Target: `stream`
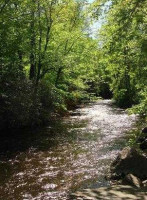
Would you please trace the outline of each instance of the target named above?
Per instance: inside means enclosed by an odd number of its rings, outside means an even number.
[[[73,111],[71,111],[69,116],[62,118],[50,126],[38,130],[12,131],[12,133],[2,134],[0,141],[0,200],[67,200],[69,199],[68,195],[72,192],[85,188],[95,188],[109,185],[109,182],[105,180],[105,176],[109,168],[111,162],[116,156],[119,151],[125,146],[129,136],[128,136],[127,132],[132,128],[136,121],[135,115],[129,115],[122,109],[116,108],[113,104],[111,100],[99,100],[96,102],[87,104]]]

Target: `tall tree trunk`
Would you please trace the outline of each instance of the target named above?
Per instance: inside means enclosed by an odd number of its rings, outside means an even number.
[[[42,34],[41,19],[41,14],[40,7],[40,3],[38,0],[38,10],[39,24],[39,58],[37,66],[37,72],[36,83],[36,87],[38,85],[40,77],[42,64],[42,56],[41,52],[42,46]]]
[[[35,58],[35,12],[34,10],[35,2],[36,1],[32,0],[33,6],[32,12],[31,15],[31,19],[30,30],[31,34],[30,41],[30,50],[31,48],[30,57],[30,72],[29,76],[30,74],[30,79],[34,79],[36,75],[36,71]]]
[[[125,75],[124,79],[125,77],[125,87],[127,90],[128,105],[129,106],[131,106],[133,100],[131,99],[133,98],[131,93],[131,89],[130,76],[129,74],[130,70],[130,66],[128,52],[128,47],[127,45],[124,49],[124,53],[125,57],[124,58],[125,72],[124,77]]]
[[[60,67],[57,72],[57,74],[55,82],[55,85],[57,88],[59,80],[62,70],[62,67]]]
[[[22,59],[23,59],[22,51],[20,50],[18,50],[18,54],[19,62],[19,70],[23,71]]]

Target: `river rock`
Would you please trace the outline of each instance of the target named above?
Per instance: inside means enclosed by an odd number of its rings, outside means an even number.
[[[147,158],[145,155],[141,154],[135,149],[128,147],[126,147],[121,151],[116,159],[112,164],[110,168],[110,169],[112,176],[109,177],[113,180],[116,174],[117,179],[121,178],[119,179],[125,178],[126,175],[131,174],[132,174],[137,177],[143,180],[147,179]]]
[[[136,142],[139,143],[145,142],[144,141],[146,138],[147,140],[147,127],[146,127],[144,128],[143,128],[141,132],[142,132],[141,136],[138,138]]]
[[[126,185],[116,185],[114,186],[108,187],[104,187],[96,189],[86,189],[82,191],[79,191],[73,194],[72,194],[70,199],[75,200],[147,200],[147,188],[136,188]]]
[[[147,127],[146,127],[142,129],[142,133],[146,133],[147,135]]]
[[[138,188],[140,188],[142,183],[141,183],[140,179],[132,174],[128,174],[128,176],[127,174],[123,180],[124,185],[125,184],[130,184],[128,185],[134,186]]]
[[[147,148],[147,137],[141,142],[140,147],[141,150],[146,150]]]
[[[146,180],[142,182],[143,186],[146,187],[147,187],[147,180]]]

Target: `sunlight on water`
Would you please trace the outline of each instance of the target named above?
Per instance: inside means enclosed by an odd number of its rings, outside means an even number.
[[[12,135],[10,142],[5,136],[1,142],[0,167],[0,199],[3,200],[17,199],[34,200],[51,200],[55,199],[60,200],[68,199],[68,193],[77,189],[90,187],[93,188],[107,185],[109,184],[104,178],[109,168],[110,163],[123,146],[125,146],[126,136],[125,132],[131,128],[136,120],[135,115],[128,116],[123,110],[114,107],[111,100],[101,100],[95,103],[92,103],[83,108],[80,108],[73,112],[70,117],[66,117],[57,124],[36,132],[26,133],[25,137],[21,137],[21,133]]]

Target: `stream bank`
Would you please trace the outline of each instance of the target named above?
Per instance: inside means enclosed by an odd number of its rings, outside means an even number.
[[[135,127],[128,131],[129,137],[129,141],[127,141],[126,146],[123,150],[119,152],[117,156],[111,163],[109,171],[106,176],[107,180],[109,180],[111,184],[110,186],[97,188],[93,189],[85,189],[81,191],[77,191],[76,193],[71,194],[71,199],[82,200],[112,200],[110,199],[117,200],[121,200],[125,199],[134,200],[147,200],[147,134],[146,119],[142,119],[138,118]]]

